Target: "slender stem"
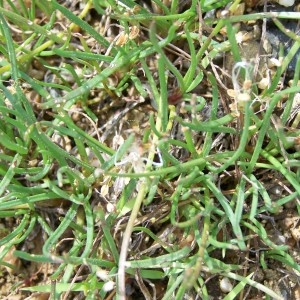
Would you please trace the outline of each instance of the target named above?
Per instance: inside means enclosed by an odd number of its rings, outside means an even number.
[[[134,225],[134,223],[136,219],[147,190],[147,185],[145,180],[142,181],[144,182],[142,182],[134,205],[127,225],[124,234],[119,258],[118,281],[118,295],[117,295],[119,300],[126,300],[125,283],[125,275],[126,261],[129,244],[131,235]]]

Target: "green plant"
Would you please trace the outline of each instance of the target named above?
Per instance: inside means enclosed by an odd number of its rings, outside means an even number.
[[[164,292],[160,299],[182,299],[186,296],[209,299],[210,278],[227,277],[235,283],[224,299],[242,298],[249,286],[268,297],[282,299],[279,294],[256,280],[253,268],[267,269],[270,259],[281,264],[284,269],[299,273],[299,266],[286,245],[275,242],[269,228],[263,225],[262,218],[272,218],[289,203],[294,203],[299,214],[298,196],[300,192],[297,148],[299,117],[289,122],[295,95],[300,92],[299,82],[300,64],[297,64],[291,86],[277,90],[282,74],[299,48],[298,36],[292,35],[296,43],[277,70],[269,87],[260,92],[254,78],[252,64],[242,62],[234,23],[274,17],[273,13],[259,13],[216,19],[201,20],[200,14],[226,5],[233,11],[240,1],[193,1],[185,11],[178,11],[178,0],[167,4],[154,0],[157,13],[132,1],[88,1],[75,10],[55,1],[32,1],[29,6],[21,1],[0,3],[0,75],[2,80],[0,84],[0,217],[6,227],[8,218],[14,220],[12,228],[4,228],[1,234],[0,263],[8,268],[17,269],[7,258],[10,250],[17,246],[14,257],[41,265],[55,265],[52,275],[44,278],[45,284],[21,288],[27,292],[48,292],[53,299],[66,299],[72,293],[83,293],[87,299],[125,299],[125,292],[133,279],[145,298],[150,300],[162,281]],[[231,81],[234,91],[232,100],[223,90],[213,60],[222,53],[232,53],[235,60]],[[281,183],[288,192],[275,199],[270,193],[264,172]],[[299,19],[299,13],[280,12],[276,17]],[[220,42],[215,38],[224,27],[227,31],[227,40]],[[276,109],[279,104],[283,106],[281,124],[277,124]],[[36,251],[25,248],[32,238],[40,248]],[[198,87],[204,83],[208,86],[209,96],[200,93]],[[104,25],[93,20],[95,12],[105,21]],[[133,110],[140,106],[152,111],[148,114]],[[257,261],[252,256],[252,251],[264,254]],[[41,65],[39,74],[32,71],[33,65]],[[222,98],[232,102],[226,111]],[[22,33],[15,35],[11,27],[15,27]],[[231,256],[243,253],[240,260]],[[208,34],[198,28],[207,26]],[[173,105],[182,102],[181,110]],[[47,22],[40,19],[38,12],[44,16]],[[151,109],[146,99],[151,98]],[[39,238],[31,237],[42,232]],[[131,113],[136,114],[123,121]],[[124,99],[133,103],[127,105]],[[114,112],[120,106],[123,110]],[[92,17],[93,26],[88,21]]]

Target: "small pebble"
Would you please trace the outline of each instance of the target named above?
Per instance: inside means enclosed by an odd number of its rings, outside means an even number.
[[[220,282],[220,288],[223,293],[229,293],[233,288],[233,286],[229,279],[226,277],[224,277]]]
[[[278,2],[280,5],[288,7],[293,6],[295,1],[293,0],[278,0]]]

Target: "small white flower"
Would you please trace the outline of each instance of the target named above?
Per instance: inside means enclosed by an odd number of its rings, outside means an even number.
[[[142,146],[137,143],[133,143],[131,147],[128,150],[128,155],[124,157],[121,161],[117,161],[118,153],[118,149],[115,156],[115,160],[114,162],[115,166],[119,166],[130,164],[133,168],[136,174],[137,173],[142,173],[145,169],[145,163],[149,163],[154,166],[159,167],[163,166],[163,163],[161,154],[158,148],[156,148],[156,150],[159,160],[159,162],[157,162],[149,161],[149,159],[144,157],[145,153],[145,152]]]
[[[96,271],[96,275],[100,280],[105,281],[107,281],[109,278],[108,271],[104,270],[100,268]]]

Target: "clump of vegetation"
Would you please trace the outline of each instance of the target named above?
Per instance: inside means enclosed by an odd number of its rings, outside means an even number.
[[[286,24],[300,19],[297,6],[290,3],[292,12],[281,6],[275,11],[264,12],[258,1],[130,1],[31,1],[0,1],[0,225],[2,298],[14,295],[25,297],[33,295],[39,299],[245,299],[263,298],[292,299],[299,290],[299,159],[299,103],[300,87],[299,36]],[[268,21],[289,39],[289,46],[258,42],[270,30]]]

